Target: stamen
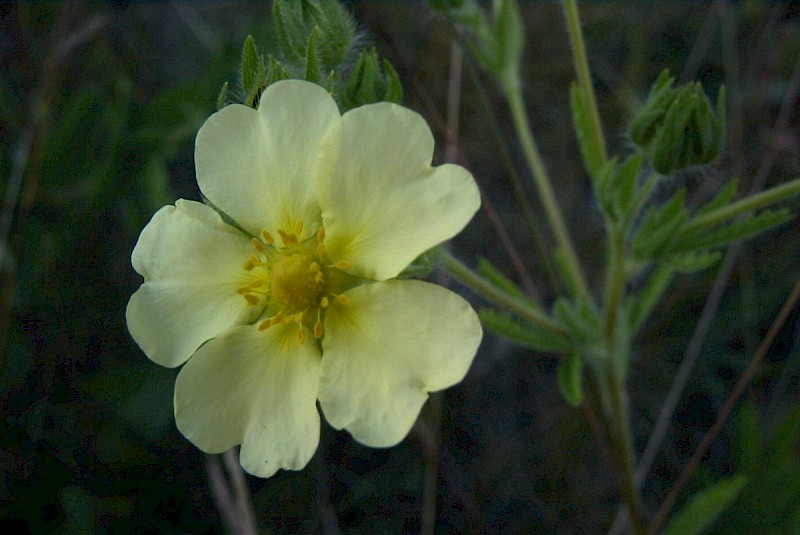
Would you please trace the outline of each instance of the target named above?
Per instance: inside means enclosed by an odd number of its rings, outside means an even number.
[[[278,232],[284,245],[287,246],[292,245],[298,243],[297,236],[293,234],[289,234],[279,228]]]
[[[300,311],[302,312],[297,312],[297,313],[293,315],[293,321],[295,321],[297,323],[302,323],[303,315],[304,315],[304,311]]]
[[[272,320],[275,318],[269,318],[260,322],[257,328],[258,331],[262,331],[267,329],[274,324]]]
[[[351,301],[348,297],[342,294],[338,295],[336,295],[335,300],[339,303],[343,305],[348,305],[352,302]]]
[[[320,299],[320,303],[319,304],[321,308],[327,308],[329,305],[329,301],[327,297],[325,296],[324,296]]]
[[[320,227],[317,232],[316,237],[318,241],[319,242],[323,242],[325,237],[325,232],[324,227]]]
[[[335,263],[335,266],[341,270],[345,270],[349,269],[352,265],[350,261],[344,260],[340,260]]]
[[[270,245],[274,244],[274,239],[272,235],[268,232],[266,230],[262,230],[261,232],[261,236],[264,241],[265,242]]]
[[[316,251],[315,250],[316,256],[321,257],[325,254],[325,245],[321,242],[317,244]]]
[[[243,296],[249,305],[253,306],[257,304],[258,304],[259,300],[257,297],[251,294],[244,294]]]
[[[251,241],[252,246],[259,252],[263,252],[266,250],[261,242],[261,241],[256,238],[252,238]]]
[[[302,220],[298,220],[295,225],[294,227],[294,231],[295,235],[299,236],[301,234],[303,227],[303,222]]]
[[[303,345],[305,338],[305,333],[303,328],[302,326],[298,329],[297,334],[297,336],[299,344]]]

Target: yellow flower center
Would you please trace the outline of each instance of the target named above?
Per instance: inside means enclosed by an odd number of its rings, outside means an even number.
[[[281,304],[281,309],[288,313],[303,311],[318,303],[325,289],[325,278],[321,266],[315,261],[311,255],[303,252],[285,254],[275,262],[270,264],[270,289],[271,297]]]
[[[341,304],[349,304],[348,297],[333,292],[328,277],[329,269],[344,270],[350,266],[348,261],[340,261],[332,265],[327,265],[324,242],[325,233],[322,226],[316,234],[316,244],[300,243],[299,236],[303,227],[302,222],[298,222],[292,232],[278,231],[283,246],[275,246],[273,236],[266,231],[262,231],[260,238],[253,238],[252,244],[256,252],[246,259],[243,268],[248,274],[248,283],[237,289],[249,306],[263,305],[267,316],[258,322],[258,329],[262,330],[281,323],[298,324],[297,337],[300,344],[304,342],[306,329],[310,329],[316,339],[322,338],[324,329],[323,324],[325,311],[333,300]]]

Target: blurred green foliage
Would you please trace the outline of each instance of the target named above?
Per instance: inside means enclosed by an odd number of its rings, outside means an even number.
[[[0,7],[0,217],[10,222],[0,275],[0,532],[223,532],[204,472],[203,457],[174,428],[171,400],[175,372],[150,363],[127,335],[123,310],[140,281],[130,266],[130,254],[139,232],[155,210],[178,197],[200,198],[194,179],[192,149],[195,131],[214,108],[222,82],[237,79],[243,39],[251,33],[263,52],[278,42],[269,29],[270,6],[264,3],[14,3]],[[596,533],[614,517],[615,486],[580,412],[565,403],[558,392],[555,360],[489,336],[465,383],[444,393],[438,464],[437,524],[441,532]],[[586,3],[583,19],[603,117],[614,150],[632,143],[622,135],[651,82],[665,66],[683,82],[697,77],[712,96],[725,80],[729,105],[728,144],[715,169],[676,176],[655,193],[664,201],[687,183],[723,183],[734,177],[745,190],[765,157],[773,159],[770,185],[798,173],[796,132],[772,129],[800,50],[796,5],[751,1],[705,10],[686,2],[641,6],[628,2]],[[426,408],[421,425],[404,444],[389,450],[369,450],[325,426],[319,453],[305,471],[250,481],[260,526],[270,533],[330,531],[329,513],[343,533],[414,533],[420,530],[423,474],[428,456],[424,432],[436,420]],[[740,471],[749,478],[738,499],[719,519],[719,532],[797,533],[800,507],[797,316],[794,312],[751,387],[748,405],[711,449],[693,484],[697,490]],[[795,222],[746,245],[672,429],[644,489],[647,510],[653,511],[707,428],[798,275],[798,226]],[[569,85],[573,72],[559,9],[554,3],[520,3],[527,36],[522,73],[532,124],[576,236],[581,255],[592,272],[601,264],[593,245],[601,240],[599,214],[589,208],[590,190],[570,128]],[[445,22],[415,2],[349,2],[369,42],[395,66],[406,90],[405,104],[426,115],[444,146],[441,120],[447,99],[450,38]],[[715,274],[713,270],[678,280],[633,351],[632,413],[637,445],[644,444]],[[478,92],[464,83],[460,153],[502,215],[510,236],[528,257],[535,257],[493,146],[484,134]],[[516,277],[486,217],[480,217],[453,245],[464,258],[487,256],[499,276]],[[489,84],[488,94],[504,125],[505,108]],[[547,267],[533,263],[534,280],[545,280]],[[694,208],[711,197],[685,199]]]

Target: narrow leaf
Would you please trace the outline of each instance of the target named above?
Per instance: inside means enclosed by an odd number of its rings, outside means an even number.
[[[734,221],[723,227],[703,232],[702,231],[682,236],[670,247],[670,251],[687,251],[705,248],[722,246],[734,241],[742,240],[791,220],[793,216],[787,208],[778,210],[764,210],[757,214]]]
[[[603,166],[602,148],[595,143],[595,138],[592,134],[592,129],[589,120],[590,115],[582,93],[577,83],[573,82],[570,87],[570,100],[573,122],[580,151],[584,165],[591,178],[595,178]]]
[[[519,289],[517,285],[496,268],[489,260],[484,257],[477,258],[477,272],[499,289],[511,296],[518,298],[524,298],[523,292]]]
[[[679,513],[674,516],[666,528],[662,531],[662,535],[699,535],[714,522],[717,518],[736,498],[748,481],[746,476],[740,475],[711,484],[691,498]]]
[[[481,321],[486,329],[498,335],[522,346],[545,352],[563,352],[572,348],[570,341],[564,337],[540,330],[530,325],[524,325],[518,321],[506,315],[491,309],[481,309],[478,313]]]
[[[242,89],[244,94],[250,94],[253,89],[257,70],[259,66],[258,55],[252,35],[248,35],[244,43],[242,51],[241,70],[241,77]]]

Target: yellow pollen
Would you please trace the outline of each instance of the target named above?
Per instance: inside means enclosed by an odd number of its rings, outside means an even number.
[[[297,337],[299,344],[303,345],[305,338],[305,333],[303,328],[302,326],[298,329],[297,333]]]
[[[244,294],[243,296],[246,301],[247,301],[248,305],[253,306],[257,304],[258,304],[259,300],[257,297],[251,294]]]
[[[262,230],[261,232],[261,236],[265,243],[270,244],[270,245],[274,243],[274,239],[272,235],[267,231],[266,230]]]
[[[314,327],[314,337],[317,339],[321,338],[321,337],[323,333],[323,326],[322,321],[318,319],[315,324]]]
[[[335,300],[339,303],[344,305],[348,305],[351,303],[350,298],[344,295],[336,295]]]
[[[265,319],[258,324],[257,330],[261,331],[265,330],[271,326],[272,324],[272,320],[270,319]]]
[[[325,251],[325,245],[321,242],[317,244],[316,251],[316,256],[321,257],[324,255]]]
[[[320,302],[319,304],[321,308],[327,308],[329,305],[329,301],[327,297],[323,296],[320,300]]]
[[[352,266],[351,262],[350,262],[346,260],[340,260],[335,263],[336,267],[342,270],[344,270],[348,269]]]
[[[325,232],[324,227],[320,227],[316,235],[318,242],[323,242],[325,237]]]

